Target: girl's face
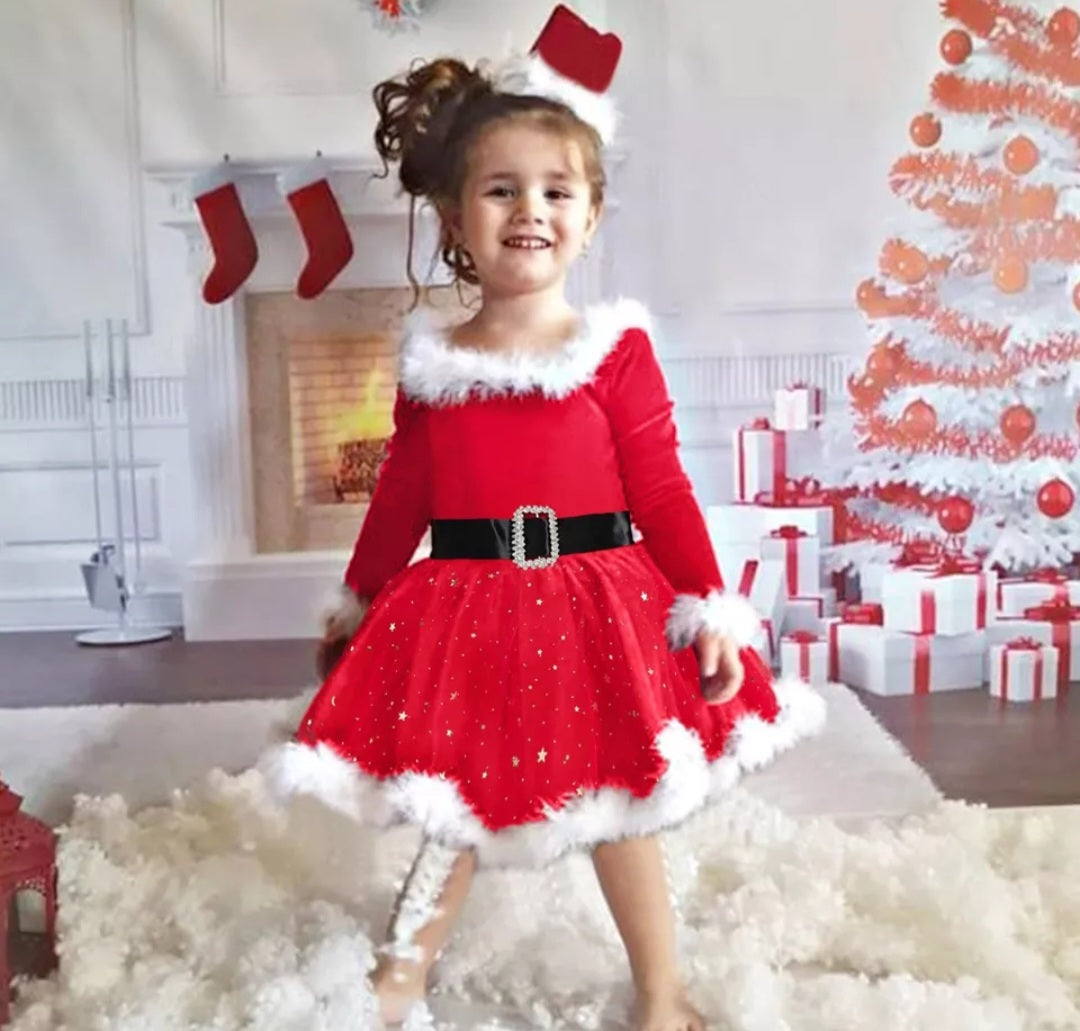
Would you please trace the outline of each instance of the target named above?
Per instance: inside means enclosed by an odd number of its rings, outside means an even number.
[[[460,207],[450,214],[450,228],[471,255],[483,290],[489,294],[512,295],[530,293],[562,285],[571,264],[592,236],[600,212],[593,202],[579,143],[552,132],[513,122],[491,128],[474,143],[469,154]]]

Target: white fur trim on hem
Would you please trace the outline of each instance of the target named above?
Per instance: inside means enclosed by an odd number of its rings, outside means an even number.
[[[552,399],[564,398],[591,380],[603,362],[630,329],[638,328],[651,335],[652,321],[646,308],[637,301],[622,299],[593,306],[584,311],[580,332],[556,354],[503,353],[479,351],[449,344],[448,330],[434,326],[430,312],[421,309],[411,317],[401,353],[400,386],[410,399],[436,405],[461,404],[473,397],[527,394],[538,390]]]
[[[656,747],[668,765],[649,797],[637,798],[624,789],[603,788],[572,799],[559,809],[549,809],[542,820],[497,831],[488,830],[466,803],[452,780],[411,772],[383,781],[367,775],[326,745],[311,747],[294,742],[270,749],[258,764],[272,793],[285,801],[298,795],[314,796],[329,807],[357,819],[383,826],[400,822],[416,824],[427,836],[454,849],[476,848],[480,863],[491,866],[543,866],[569,851],[627,837],[647,835],[678,824],[711,799],[732,787],[742,771],[755,770],[802,738],[820,732],[826,719],[824,698],[800,680],[781,680],[774,685],[780,710],[774,722],[747,715],[733,727],[723,755],[709,763],[698,734],[677,721],[670,721],[657,736]]]
[[[490,79],[493,87],[497,92],[540,97],[560,103],[571,110],[580,120],[593,127],[606,147],[613,142],[618,121],[618,113],[614,102],[609,94],[595,92],[576,83],[555,71],[538,55],[514,55],[492,69]]]
[[[703,597],[683,594],[677,595],[669,613],[666,628],[668,641],[674,651],[689,646],[703,629],[731,637],[739,647],[752,646],[760,641],[763,630],[761,618],[748,599],[741,595],[714,591]]]

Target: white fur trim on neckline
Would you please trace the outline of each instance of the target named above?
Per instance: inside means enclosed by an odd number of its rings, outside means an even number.
[[[629,329],[638,328],[651,335],[651,319],[645,306],[633,300],[621,299],[585,309],[578,334],[557,352],[547,355],[488,352],[450,345],[447,329],[435,327],[430,311],[422,309],[410,316],[401,355],[400,382],[404,393],[413,400],[441,406],[463,403],[471,398],[526,394],[538,391],[552,399],[564,398],[591,380],[602,363]]]
[[[819,733],[825,722],[825,699],[801,680],[783,679],[774,684],[780,711],[772,723],[752,714],[741,718],[731,730],[723,755],[709,763],[698,734],[677,721],[670,721],[657,736],[656,747],[668,765],[650,795],[638,799],[625,789],[606,787],[573,798],[560,808],[548,810],[542,820],[494,831],[488,829],[466,803],[452,779],[411,772],[383,781],[368,775],[326,745],[309,746],[293,742],[270,749],[258,764],[273,794],[284,801],[297,796],[315,797],[326,805],[353,818],[383,826],[403,822],[417,825],[426,836],[455,849],[476,848],[481,864],[492,866],[543,866],[572,849],[589,848],[606,841],[651,834],[681,822],[702,805],[734,786],[741,773],[760,767],[804,737]]]

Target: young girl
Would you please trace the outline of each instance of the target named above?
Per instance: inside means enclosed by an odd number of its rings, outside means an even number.
[[[657,832],[679,822],[749,769],[821,725],[821,698],[799,683],[775,684],[752,646],[761,622],[745,599],[725,593],[699,509],[678,458],[670,401],[640,305],[621,301],[576,313],[563,295],[568,271],[596,232],[603,202],[602,142],[612,122],[603,90],[615,69],[587,58],[576,83],[570,79],[586,48],[568,32],[611,55],[611,43],[559,9],[529,58],[488,74],[451,59],[437,60],[376,87],[378,153],[398,165],[404,190],[435,205],[443,223],[442,255],[457,279],[478,286],[482,303],[472,319],[446,333],[415,321],[403,344],[393,440],[345,578],[347,603],[328,626],[323,649],[348,641],[273,774],[286,791],[315,793],[337,808],[382,823],[403,819],[422,827],[425,843],[402,893],[374,984],[386,1022],[397,1022],[424,994],[428,972],[451,929],[477,864],[545,864],[570,849],[588,848],[629,958],[640,1031],[699,1031],[704,1025],[685,997],[675,959],[673,918]],[[433,556],[406,567],[429,525]]]

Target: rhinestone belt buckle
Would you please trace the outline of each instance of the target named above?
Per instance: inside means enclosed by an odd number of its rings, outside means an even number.
[[[511,523],[511,553],[514,564],[523,569],[547,568],[555,564],[559,556],[558,521],[554,509],[543,506],[524,505],[517,508],[513,515]],[[525,518],[530,515],[545,518],[547,522],[549,551],[549,555],[526,559],[525,528]]]

